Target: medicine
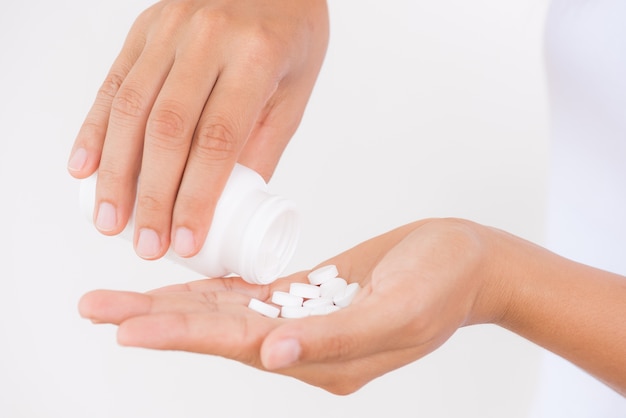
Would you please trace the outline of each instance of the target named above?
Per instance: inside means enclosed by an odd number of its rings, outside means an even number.
[[[314,308],[321,306],[328,306],[333,305],[333,300],[325,298],[316,298],[314,299],[309,299],[303,302],[303,306],[305,307]]]
[[[291,283],[289,293],[295,296],[299,296],[308,299],[320,298],[320,287],[311,284],[303,283]]]
[[[331,279],[320,285],[320,296],[324,298],[332,299],[336,297],[344,294],[347,287],[347,282],[344,278],[336,277]]]
[[[281,309],[280,316],[284,318],[289,318],[293,319],[302,318],[309,316],[311,312],[311,309],[306,307],[300,306],[283,306]]]
[[[326,265],[315,270],[309,273],[308,276],[309,282],[314,285],[320,285],[338,276],[339,274],[336,265]]]
[[[266,303],[252,297],[248,305],[249,308],[265,316],[272,318],[277,318],[280,313],[280,309],[276,307]]]
[[[333,299],[334,305],[341,307],[345,307],[351,304],[354,298],[360,289],[360,285],[357,283],[351,283],[347,285],[347,287],[342,295],[336,295]]]
[[[360,289],[359,283],[348,283],[345,279],[338,277],[337,266],[326,266],[309,273],[309,277],[313,278],[313,283],[303,283],[295,282],[290,284],[289,292],[279,291],[273,291],[271,300],[273,304],[280,306],[280,308],[254,299],[250,301],[249,307],[262,314],[274,318],[279,317],[296,319],[310,316],[327,315],[349,306]],[[313,284],[319,282],[319,285]]]
[[[286,292],[278,291],[274,291],[272,295],[272,299],[271,300],[274,304],[285,307],[302,307],[303,303],[303,297],[297,296]]]
[[[334,312],[338,311],[342,308],[341,307],[333,305],[330,305],[326,306],[321,306],[314,308],[311,309],[310,316],[320,316],[327,315]]]
[[[294,203],[282,197],[270,194],[263,178],[256,172],[240,164],[236,164],[216,206],[211,226],[202,248],[197,255],[189,258],[180,257],[170,249],[167,253],[166,257],[207,277],[221,277],[233,274],[241,276],[245,281],[255,284],[268,284],[277,279],[286,267],[294,254],[300,232],[297,212]],[[81,181],[80,194],[80,203],[82,211],[89,221],[93,223],[96,189],[97,173]],[[127,225],[120,235],[128,240],[133,241],[135,215],[134,210]]]

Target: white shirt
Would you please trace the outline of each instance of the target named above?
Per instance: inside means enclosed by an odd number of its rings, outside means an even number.
[[[607,270],[626,275],[626,0],[553,0],[548,14],[546,32],[546,56],[551,116],[551,162],[547,247],[568,258]],[[566,361],[550,353],[545,353],[541,374],[540,386],[531,416],[535,418],[585,417],[626,418],[626,399]]]

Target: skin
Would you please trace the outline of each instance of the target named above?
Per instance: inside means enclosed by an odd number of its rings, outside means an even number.
[[[119,344],[165,350],[179,350],[223,356],[260,369],[291,376],[336,394],[350,394],[379,376],[417,360],[439,347],[460,327],[488,323],[500,325],[572,361],[626,396],[626,278],[567,260],[540,247],[499,230],[458,219],[432,219],[412,223],[371,239],[319,265],[336,264],[342,277],[363,287],[352,305],[328,316],[293,320],[267,318],[247,308],[251,296],[268,302],[274,290],[287,290],[291,281],[306,282],[306,270],[264,286],[251,285],[238,278],[212,278],[143,293],[97,290],[86,294],[78,304],[81,315],[95,322],[117,324]],[[298,125],[321,66],[328,42],[327,4],[321,0],[164,0],[147,9],[135,22],[122,49],[98,93],[72,148],[67,169],[78,179],[99,171],[94,221],[101,232],[110,236],[122,232],[136,200],[135,249],[145,259],[160,258],[171,244],[180,256],[194,256],[205,238],[217,200],[236,161],[249,166],[269,180],[282,153]]]
[[[349,394],[381,375],[417,360],[439,347],[460,327],[488,323],[504,327],[568,359],[626,396],[626,328],[623,320],[626,316],[626,278],[571,261],[529,242],[499,230],[461,219],[428,219],[406,225],[369,240],[321,264],[336,264],[341,276],[350,282],[359,282],[363,288],[350,306],[332,314],[299,319],[267,318],[246,307],[251,296],[269,302],[273,290],[287,290],[291,281],[306,281],[307,271],[297,273],[265,286],[251,285],[238,278],[208,279],[158,289],[144,294],[124,291],[97,290],[85,294],[78,305],[81,315],[95,322],[118,325],[118,341],[121,345],[166,350],[179,350],[227,357],[260,369],[291,376],[336,394]]]
[[[171,245],[178,254],[185,257],[196,254],[205,240],[215,205],[236,161],[251,168],[269,180],[283,151],[298,126],[321,66],[328,43],[328,14],[325,0],[164,0],[147,9],[138,17],[99,91],[73,145],[68,164],[69,173],[80,180],[98,171],[94,222],[102,234],[115,235],[123,230],[136,203],[134,242],[136,252],[145,259],[160,259]]]

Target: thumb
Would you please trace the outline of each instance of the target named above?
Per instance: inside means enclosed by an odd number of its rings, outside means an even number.
[[[379,309],[385,304],[376,304],[374,298],[369,297],[331,314],[290,320],[286,324],[275,329],[266,337],[261,347],[261,360],[264,367],[269,370],[275,370],[307,363],[323,363],[350,360],[370,355],[398,345],[399,341],[390,337],[399,316],[397,310]]]

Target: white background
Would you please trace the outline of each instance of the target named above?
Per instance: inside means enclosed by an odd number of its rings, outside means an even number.
[[[101,236],[79,216],[77,183],[64,169],[73,139],[134,18],[151,2],[115,0],[38,0],[10,3],[0,14],[0,134],[1,248],[0,281],[0,417],[238,417],[254,415],[264,417],[342,417],[371,416],[412,417],[525,417],[537,382],[539,348],[493,325],[462,329],[438,351],[409,366],[390,373],[348,397],[335,396],[292,379],[261,372],[219,357],[117,347],[114,326],[95,326],[79,317],[75,305],[82,294],[94,288],[142,290],[198,277],[166,262],[146,262],[137,258],[126,241]],[[542,34],[545,5],[543,0],[343,1],[331,1],[331,41],[327,58],[302,125],[289,146],[271,184],[272,191],[293,198],[301,209],[303,234],[289,272],[311,266],[370,237],[421,217],[458,216],[499,227],[541,244],[543,239],[547,152],[547,121],[542,55]]]

